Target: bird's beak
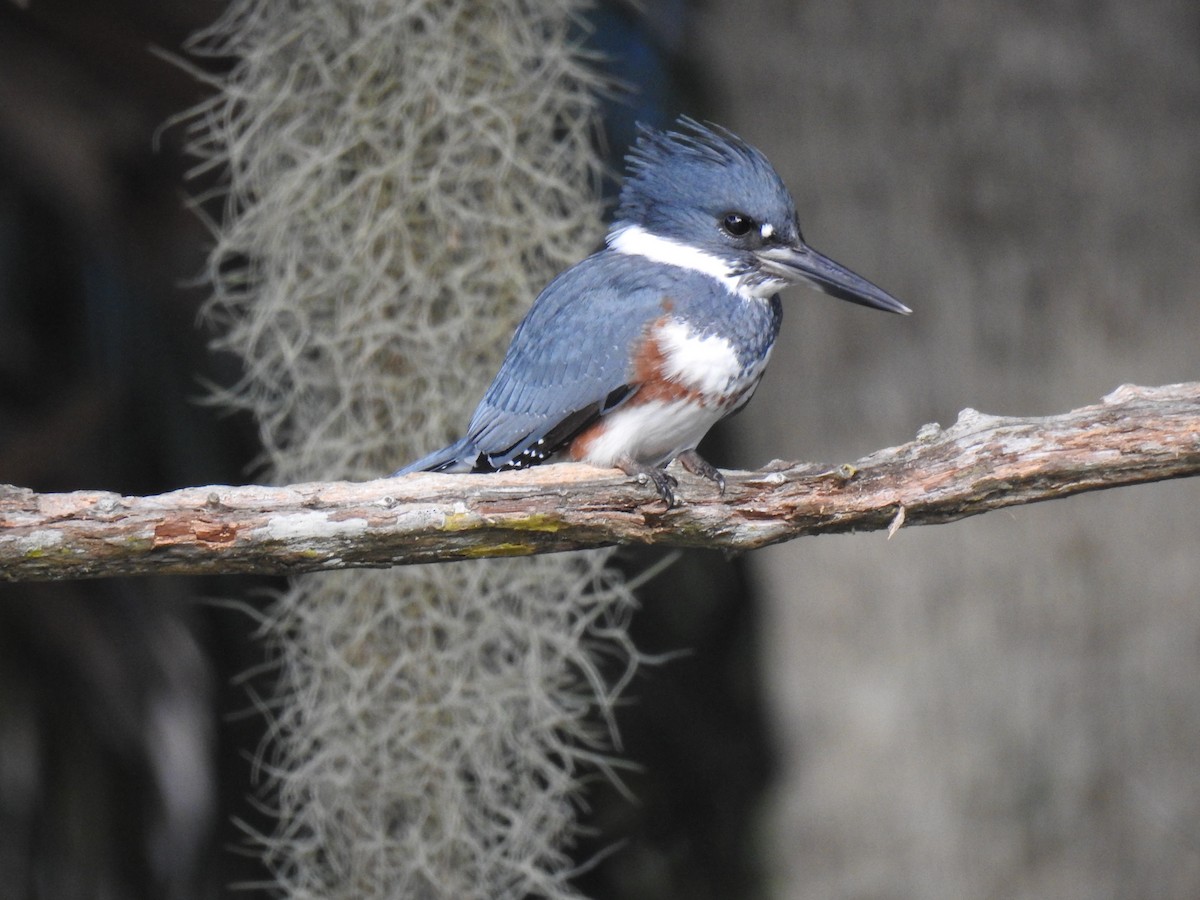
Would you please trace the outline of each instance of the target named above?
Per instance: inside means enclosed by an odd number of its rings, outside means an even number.
[[[766,272],[790,283],[807,282],[824,293],[856,304],[903,315],[912,313],[909,308],[880,288],[813,249],[800,240],[789,246],[768,247],[755,252]]]

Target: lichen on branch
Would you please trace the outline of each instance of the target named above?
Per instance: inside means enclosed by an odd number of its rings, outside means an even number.
[[[96,491],[48,496],[13,488],[0,489],[0,576],[10,580],[166,572],[281,573],[525,555],[626,543],[641,543],[743,551],[811,534],[886,529],[891,537],[902,527],[944,523],[998,509],[1102,489],[1200,474],[1200,382],[1153,388],[1122,387],[1097,404],[1047,418],[1002,418],[967,409],[950,428],[926,425],[911,442],[876,452],[854,463],[833,466],[775,463],[759,472],[730,472],[726,494],[718,496],[710,482],[680,472],[682,504],[668,511],[653,489],[616,472],[569,463],[489,475],[420,474],[358,483],[322,482],[279,487],[202,487],[146,498],[124,498]]]

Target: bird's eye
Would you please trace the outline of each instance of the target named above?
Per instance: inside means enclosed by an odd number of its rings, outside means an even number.
[[[755,227],[755,222],[751,217],[737,212],[732,212],[725,215],[721,224],[723,229],[729,234],[735,237],[741,237],[747,234],[751,229]]]

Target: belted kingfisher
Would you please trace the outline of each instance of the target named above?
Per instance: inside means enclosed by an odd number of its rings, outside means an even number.
[[[682,116],[670,132],[639,126],[638,139],[626,158],[627,174],[605,247],[557,276],[540,294],[514,334],[503,363],[460,440],[397,471],[484,472],[523,468],[549,461],[571,460],[620,469],[652,484],[670,508],[678,481],[664,469],[673,460],[725,490],[724,476],[695,450],[712,425],[744,406],[761,380],[781,323],[780,289],[803,282],[843,300],[904,315],[911,311],[886,292],[809,247],[802,238],[793,198],[765,156],[729,131]]]

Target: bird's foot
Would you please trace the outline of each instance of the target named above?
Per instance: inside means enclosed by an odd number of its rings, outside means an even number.
[[[675,499],[673,488],[678,487],[678,480],[662,468],[645,464],[629,459],[623,459],[616,462],[616,467],[620,469],[627,475],[635,478],[642,484],[651,482],[669,510],[675,506]]]
[[[678,461],[688,472],[715,482],[718,488],[719,494],[724,495],[726,487],[725,477],[718,468],[699,455],[695,449],[686,451],[677,456]]]

